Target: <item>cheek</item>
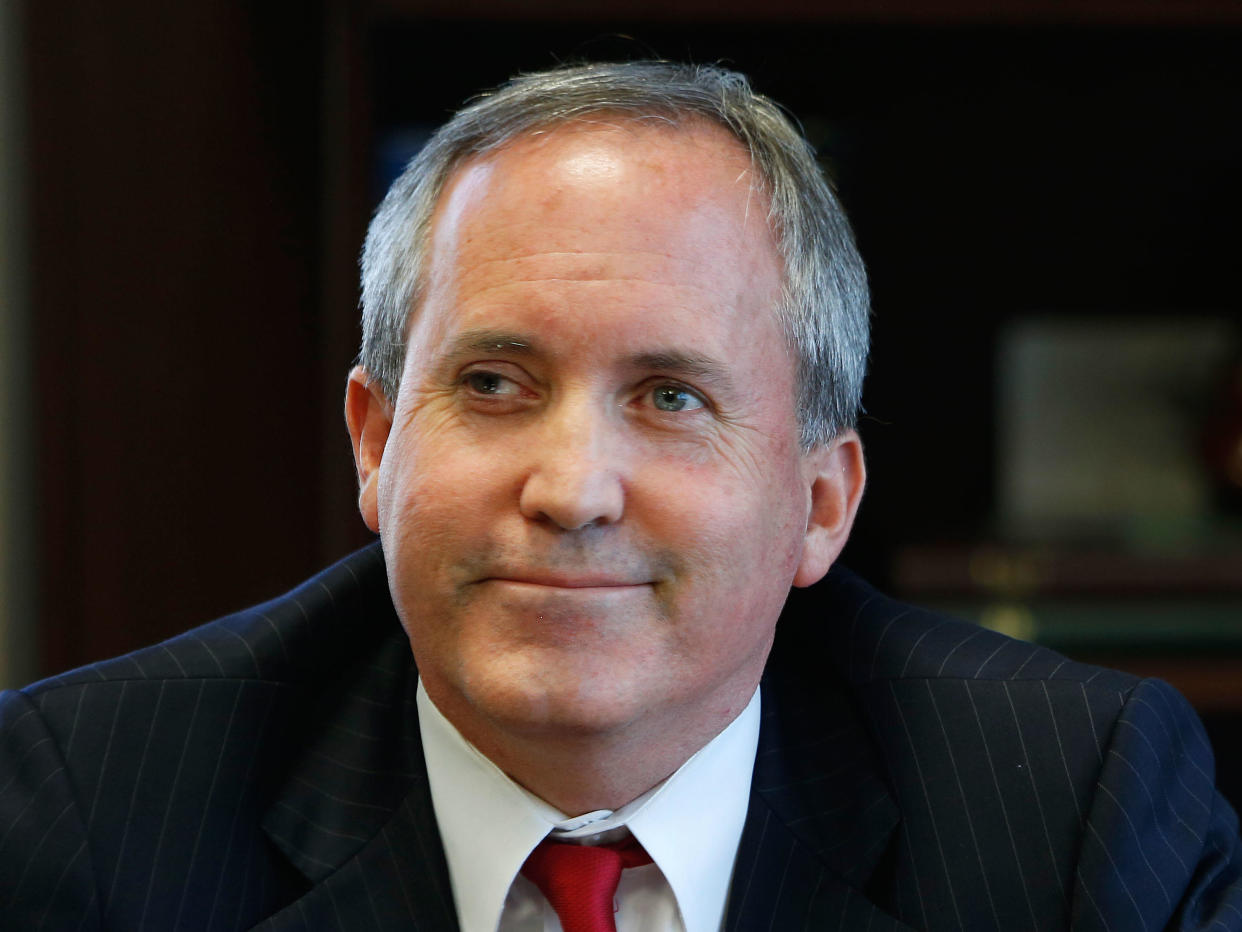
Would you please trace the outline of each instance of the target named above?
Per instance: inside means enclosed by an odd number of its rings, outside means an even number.
[[[470,500],[471,490],[489,475],[485,461],[462,442],[460,427],[444,399],[434,396],[413,395],[407,407],[399,410],[381,462],[378,492],[381,511],[406,520],[415,519],[425,510],[433,511],[446,507],[455,507]]]
[[[788,458],[741,456],[718,460],[715,465],[684,466],[671,475],[666,473],[653,484],[661,490],[661,503],[646,511],[654,525],[647,528],[656,539],[676,545],[693,569],[709,576],[718,590],[743,599],[753,588],[756,573],[776,579],[778,589],[791,580],[799,558],[806,524],[807,497],[801,493],[796,469],[788,466]],[[736,469],[733,464],[744,464],[746,468]]]
[[[479,510],[486,473],[476,462],[455,453],[453,446],[443,443],[443,433],[404,430],[390,442],[381,465],[377,493],[381,535],[387,553],[399,555],[406,570],[417,570],[434,561],[436,555],[446,556],[457,550],[449,544],[461,536]]]
[[[789,529],[797,510],[807,507],[806,496],[801,489],[800,456],[795,444],[786,436],[766,434],[755,430],[718,447],[709,461],[686,466],[683,486],[697,490],[700,503],[697,507],[702,512],[719,511],[721,523],[749,523],[753,535],[769,536]]]

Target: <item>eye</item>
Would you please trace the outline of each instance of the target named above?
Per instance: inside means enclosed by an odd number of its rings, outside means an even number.
[[[466,373],[461,380],[469,389],[478,394],[488,396],[511,396],[521,394],[522,389],[516,382],[497,373],[485,370],[477,370]]]
[[[654,387],[651,392],[652,404],[658,410],[668,412],[677,412],[700,409],[705,406],[702,400],[694,393],[680,386],[673,384],[665,384]]]

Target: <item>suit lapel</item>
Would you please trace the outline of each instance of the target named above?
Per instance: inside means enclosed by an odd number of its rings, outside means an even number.
[[[300,757],[291,764],[286,780],[263,819],[263,830],[312,886],[308,893],[256,928],[267,930],[320,929],[430,930],[456,932],[457,926],[447,866],[435,820],[419,735],[415,694],[417,676],[406,640],[397,626],[354,668],[342,672],[331,692],[314,698]]]
[[[459,932],[446,865],[429,798],[425,786],[410,794],[376,835],[301,898],[255,928],[267,932],[347,932],[362,928],[384,932]]]
[[[754,930],[788,930],[792,932],[831,929],[866,929],[875,932],[914,932],[911,928],[876,906],[866,895],[828,868],[769,806],[763,796],[753,791],[735,868],[725,923],[726,932],[750,932]]]
[[[893,838],[899,812],[886,786],[875,750],[847,686],[824,668],[822,651],[805,642],[797,619],[783,619],[762,686],[763,715],[750,802],[735,869],[726,923],[727,930],[854,928],[905,930],[909,928],[874,904],[864,890],[883,885],[883,876],[874,876]]]

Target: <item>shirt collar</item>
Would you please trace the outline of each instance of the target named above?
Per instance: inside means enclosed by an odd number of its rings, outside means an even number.
[[[662,871],[674,892],[688,932],[717,932],[721,927],[734,864],[746,815],[760,727],[760,696],[758,687],[744,710],[721,732],[656,789],[645,805],[629,818],[627,825]]]
[[[715,932],[721,925],[734,861],[746,814],[760,723],[759,692],[757,688],[748,705],[722,732],[685,762],[671,777],[616,812],[603,811],[571,819],[514,782],[463,737],[430,701],[420,680],[416,700],[434,810],[446,855],[459,921],[464,932],[496,929],[510,886],[530,852],[550,831],[562,838],[575,838],[609,831],[624,824],[643,845],[672,888],[688,932]]]

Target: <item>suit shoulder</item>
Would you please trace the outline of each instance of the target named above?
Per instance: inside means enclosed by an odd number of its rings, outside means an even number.
[[[70,687],[131,680],[238,679],[288,681],[311,680],[322,670],[358,653],[373,641],[390,635],[398,624],[389,596],[382,552],[377,543],[355,552],[279,597],[207,623],[162,642],[42,680],[22,690],[34,699]]]
[[[783,635],[796,635],[802,653],[829,657],[849,682],[858,685],[874,681],[910,678],[949,678],[983,680],[1070,680],[1122,693],[1130,691],[1139,680],[1131,675],[1070,660],[1055,651],[1003,635],[982,626],[890,598],[842,566],[836,568],[818,585],[795,593],[782,619]]]

